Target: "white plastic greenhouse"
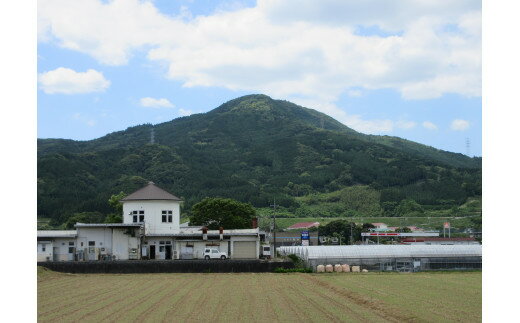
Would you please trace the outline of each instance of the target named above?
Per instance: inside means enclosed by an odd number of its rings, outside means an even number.
[[[482,261],[482,245],[349,245],[347,246],[291,246],[278,248],[278,252],[284,256],[294,254],[301,258],[310,267],[315,269],[317,265],[338,264],[354,265],[373,270],[406,271],[433,270],[464,269],[480,269]]]

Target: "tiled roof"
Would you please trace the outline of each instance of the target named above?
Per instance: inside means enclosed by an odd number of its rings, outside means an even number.
[[[148,185],[140,189],[120,200],[121,202],[138,200],[165,200],[182,201],[181,199],[156,186],[153,182],[149,182]]]

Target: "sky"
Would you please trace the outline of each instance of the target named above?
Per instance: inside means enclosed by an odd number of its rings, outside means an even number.
[[[482,11],[480,1],[468,0],[449,1],[421,0],[388,1],[384,0],[290,0],[226,1],[162,0],[148,1],[126,0],[102,1],[39,0],[37,11],[37,138],[61,138],[88,140],[143,123],[157,124],[190,114],[206,112],[233,98],[254,93],[261,93],[323,112],[361,133],[397,136],[445,150],[482,157]]]

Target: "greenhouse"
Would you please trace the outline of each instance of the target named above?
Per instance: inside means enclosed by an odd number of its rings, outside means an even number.
[[[317,265],[324,265],[347,264],[351,266],[357,266],[372,271],[391,271],[410,272],[426,270],[457,270],[482,269],[482,245],[349,245],[347,246],[299,246],[281,247],[277,249],[281,255],[286,256],[293,254],[301,258],[309,268],[316,270]]]

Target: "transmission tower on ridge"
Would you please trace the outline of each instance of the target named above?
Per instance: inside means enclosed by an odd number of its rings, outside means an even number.
[[[150,143],[153,144],[155,143],[155,135],[154,128],[152,125],[150,136]]]
[[[468,138],[466,138],[466,152],[467,156],[470,156],[470,139]]]

